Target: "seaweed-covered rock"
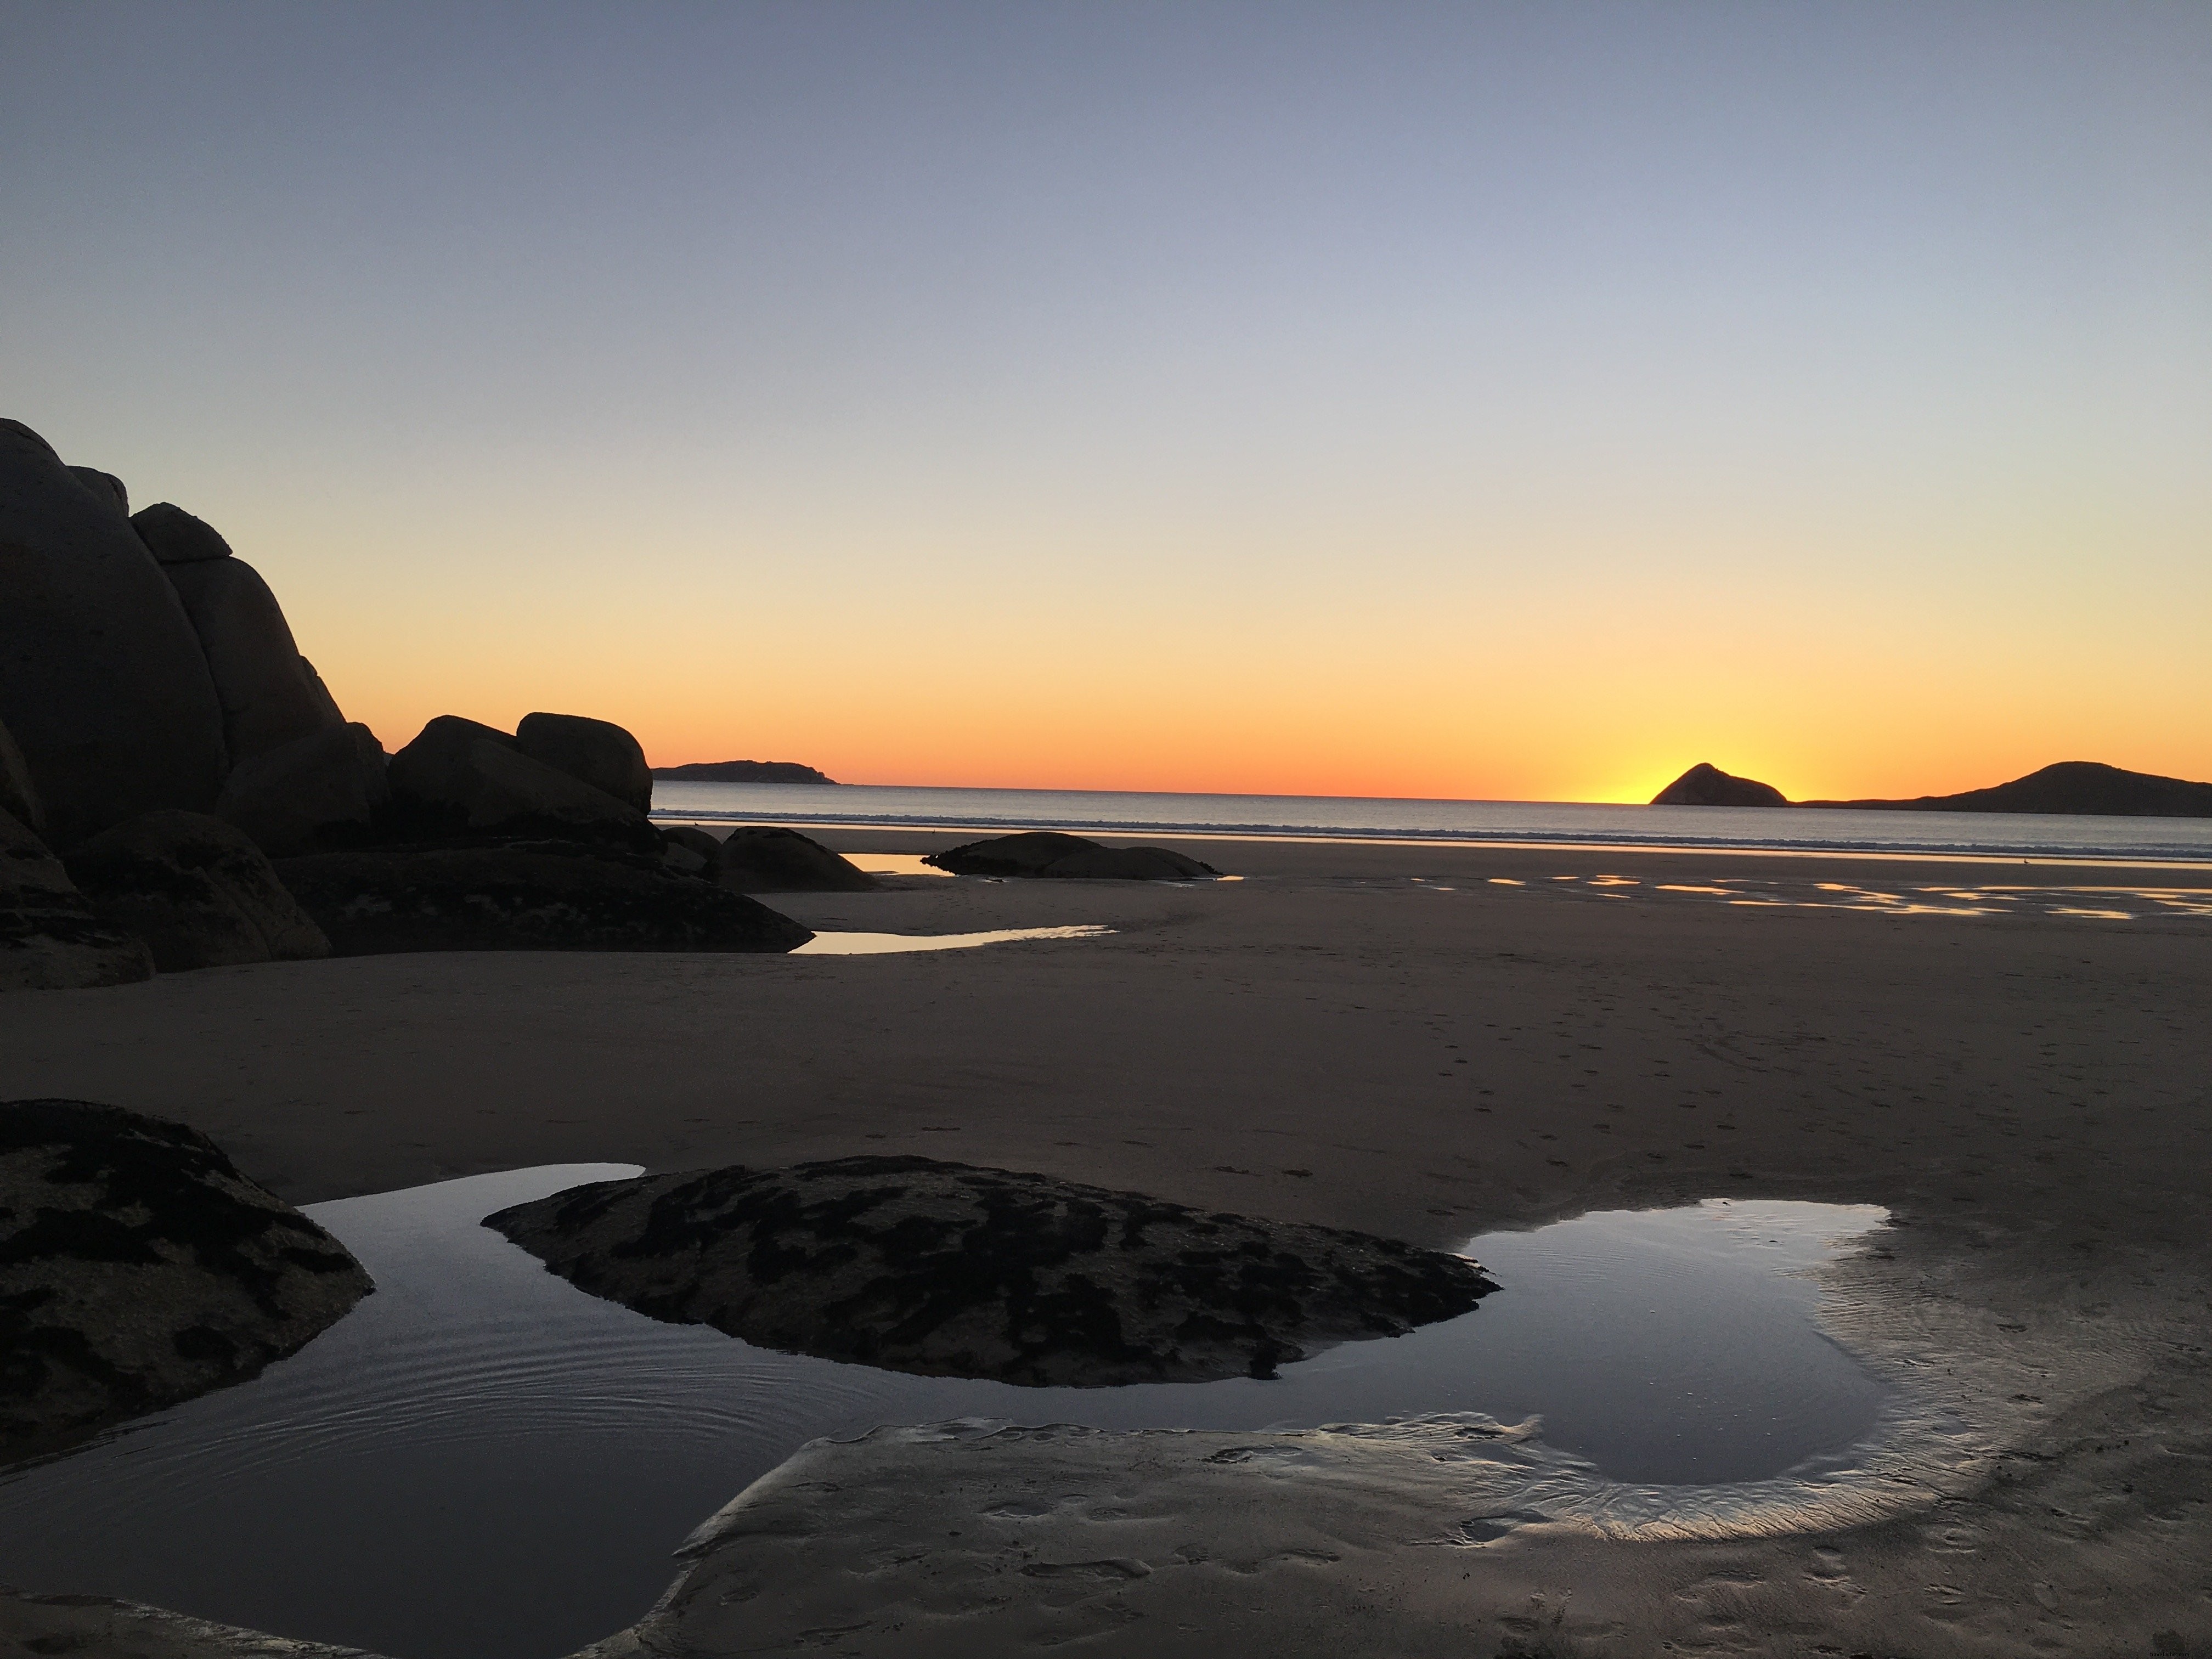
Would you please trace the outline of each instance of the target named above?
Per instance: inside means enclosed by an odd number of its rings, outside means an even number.
[[[1109,848],[1084,837],[1060,832],[1034,830],[969,843],[926,857],[922,861],[955,874],[1021,878],[1152,880],[1177,880],[1218,875],[1212,866],[1168,849],[1149,846]]]
[[[237,826],[273,858],[331,848],[363,844],[374,838],[376,823],[391,800],[386,755],[366,725],[352,722],[325,729],[246,759],[233,771],[216,805],[216,815]]]
[[[719,846],[715,868],[718,880],[736,892],[752,893],[872,890],[879,884],[834,851],[793,830],[778,826],[742,826],[734,830]]]
[[[617,724],[582,716],[535,713],[526,715],[518,726],[514,740],[520,753],[599,790],[643,813],[650,810],[653,779],[641,747],[632,733]]]
[[[148,814],[102,832],[72,852],[65,861],[70,874],[100,920],[147,941],[156,967],[165,972],[258,962],[314,958],[330,955],[329,941],[280,881],[268,858],[242,830],[216,817],[167,810]]]
[[[17,422],[0,420],[0,713],[36,780],[46,817],[43,833],[60,849],[127,817],[164,806],[204,811],[214,803],[227,769],[221,714],[206,659],[176,592],[111,496],[88,489],[37,434]]]
[[[702,878],[671,869],[654,856],[572,842],[537,842],[498,845],[398,845],[324,853],[278,860],[277,873],[343,955],[441,950],[538,950],[785,952],[812,938],[811,931],[777,912]]]
[[[765,1171],[737,1167],[591,1184],[487,1217],[492,1226],[580,1287],[668,1322],[704,1323],[760,1346],[919,1374],[987,1377],[1041,1387],[1273,1376],[1277,1366],[1349,1340],[1391,1335],[1468,1311],[1493,1286],[1473,1261],[1361,1233],[1197,1211],[1150,1197],[915,1157],[858,1157]]]
[[[223,1152],[194,1129],[108,1106],[62,1099],[0,1103],[0,1460],[11,1461],[71,1444],[108,1424],[249,1377],[331,1324],[373,1287],[358,1262],[322,1229],[238,1172]]]
[[[52,852],[13,816],[0,810],[0,990],[88,988],[141,981],[151,976],[154,966],[145,942],[98,919]]]

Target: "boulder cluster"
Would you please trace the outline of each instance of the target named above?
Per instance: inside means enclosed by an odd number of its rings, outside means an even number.
[[[511,733],[455,716],[438,717],[393,756],[365,725],[349,721],[295,641],[270,587],[211,525],[166,501],[131,513],[125,483],[105,471],[68,465],[27,426],[0,420],[0,989],[100,987],[180,969],[374,951],[443,949],[789,951],[811,935],[744,895],[781,888],[681,832],[665,837],[647,819],[653,781],[640,744],[622,726],[577,715],[532,713]]]

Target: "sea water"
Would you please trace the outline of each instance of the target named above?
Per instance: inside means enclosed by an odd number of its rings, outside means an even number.
[[[654,786],[653,816],[666,821],[971,830],[988,834],[1047,828],[1090,835],[1176,834],[1638,848],[1698,848],[2212,862],[2212,819],[1771,808],[1746,809],[1381,799],[809,785],[692,783],[659,780]]]

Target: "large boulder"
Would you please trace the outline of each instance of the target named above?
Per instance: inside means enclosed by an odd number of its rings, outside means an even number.
[[[368,726],[353,722],[330,727],[248,758],[234,769],[216,805],[216,815],[237,826],[272,858],[366,842],[375,838],[375,827],[391,800],[386,755]]]
[[[879,885],[874,878],[835,852],[793,830],[777,826],[742,826],[736,829],[720,844],[715,864],[716,878],[734,892],[754,893],[870,890]]]
[[[156,561],[164,566],[232,557],[234,554],[227,540],[209,524],[172,503],[159,501],[131,516],[131,523]]]
[[[330,943],[278,878],[268,858],[242,830],[215,817],[164,810],[114,826],[74,849],[65,860],[68,872],[99,919],[147,941],[157,969],[167,972],[222,965],[320,957],[330,954]]]
[[[397,818],[411,833],[423,838],[467,834],[603,839],[657,852],[660,843],[644,813],[599,789],[521,753],[514,737],[459,716],[440,716],[391,759],[388,774]]]
[[[1655,805],[1749,807],[1780,807],[1790,804],[1781,792],[1770,785],[1727,773],[1705,762],[1690,769],[1660,792],[1650,804]]]
[[[204,811],[213,804],[227,770],[222,715],[205,656],[178,595],[112,499],[89,490],[35,433],[13,421],[0,421],[0,716],[20,746],[45,804],[50,841],[63,848],[113,823],[163,806]]]
[[[581,716],[534,713],[526,715],[515,732],[515,744],[520,752],[594,787],[642,813],[650,811],[653,777],[641,745],[631,733],[619,725]]]
[[[44,830],[44,811],[25,758],[4,724],[0,724],[0,810],[35,833]]]
[[[741,952],[787,952],[812,937],[811,930],[756,902],[665,866],[657,856],[573,842],[542,842],[502,845],[386,846],[280,860],[277,872],[343,955],[445,950],[542,950]]]
[[[967,844],[926,857],[922,861],[955,874],[1020,878],[1152,880],[1180,880],[1217,876],[1218,872],[1208,865],[1158,847],[1110,848],[1080,836],[1058,832],[1023,832]]]
[[[138,981],[151,976],[155,967],[145,942],[98,919],[52,852],[12,815],[0,810],[0,989],[76,989]]]
[[[1035,1386],[1086,1386],[1273,1375],[1277,1365],[1350,1340],[1391,1335],[1469,1311],[1493,1285],[1474,1261],[1362,1233],[1198,1211],[1138,1194],[913,1157],[857,1157],[767,1171],[738,1167],[593,1183],[500,1212],[484,1221],[580,1287],[668,1322],[704,1323],[759,1346],[919,1374],[984,1377]]]
[[[374,1286],[358,1262],[322,1229],[240,1174],[221,1150],[194,1129],[104,1105],[62,1099],[0,1102],[0,1461],[15,1461],[78,1442],[108,1425],[250,1377],[334,1322]]]
[[[88,466],[71,465],[68,469],[71,476],[96,496],[111,503],[121,516],[129,517],[128,492],[123,482],[114,475]]]
[[[662,827],[660,832],[664,846],[664,859],[674,866],[711,876],[720,860],[721,841],[708,832],[689,824]]]
[[[161,568],[176,588],[204,652],[222,711],[226,744],[233,764],[343,722],[329,692],[301,654],[276,597],[262,577],[246,562],[233,556],[164,564]]]

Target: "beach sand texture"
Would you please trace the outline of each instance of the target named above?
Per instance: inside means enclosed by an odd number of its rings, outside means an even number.
[[[1293,1652],[2106,1654],[2212,1651],[2212,1385],[2206,1365],[2212,1239],[2212,921],[2193,917],[1888,915],[1651,893],[1717,879],[2208,887],[2191,872],[1555,849],[1206,842],[1189,848],[1242,881],[1186,886],[895,879],[880,893],[778,896],[776,905],[815,929],[935,933],[1104,922],[1112,936],[949,952],[845,957],[435,954],[216,969],[100,991],[25,993],[0,1002],[5,1092],[94,1098],[191,1122],[295,1204],[532,1164],[620,1159],[661,1170],[910,1152],[1449,1247],[1480,1230],[1717,1195],[1881,1203],[1898,1224],[1832,1273],[1839,1338],[1953,1415],[1948,1440],[1838,1510],[1747,1512],[1688,1537],[1590,1514],[1476,1539],[1452,1527],[1520,1501],[1495,1472],[1474,1481],[1401,1438],[1269,1436],[1290,1449],[1216,1462],[1204,1437],[897,1437],[808,1450],[757,1488],[681,1593],[605,1652],[998,1652],[1083,1638],[1087,1651],[1175,1653],[1238,1644]],[[0,1655],[63,1617],[20,1601],[0,1606]],[[930,850],[959,837],[870,832],[824,837],[845,850]]]

